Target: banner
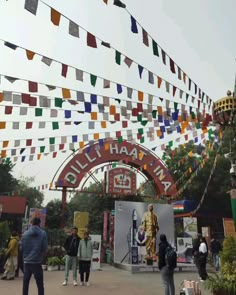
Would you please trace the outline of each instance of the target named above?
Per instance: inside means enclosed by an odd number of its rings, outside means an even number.
[[[196,238],[198,232],[197,225],[197,218],[195,217],[184,217],[183,220],[184,232],[187,236],[192,238]]]
[[[89,213],[87,212],[83,212],[75,211],[74,214],[74,220],[73,225],[77,227],[78,229],[78,234],[80,238],[83,238],[85,230],[86,232],[88,228],[89,218]]]
[[[234,225],[234,220],[230,218],[223,218],[224,233],[225,237],[233,236],[236,240],[236,233]]]
[[[101,235],[90,235],[92,242],[93,248],[93,252],[91,268],[93,270],[98,270],[100,269],[100,265],[101,247]]]
[[[45,227],[46,219],[46,208],[40,208],[42,209],[36,208],[30,208],[29,215],[29,224],[31,224],[33,219],[33,218],[37,217],[41,219],[40,227],[43,228]]]

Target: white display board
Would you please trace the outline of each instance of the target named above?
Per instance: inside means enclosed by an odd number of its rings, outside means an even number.
[[[93,254],[91,268],[93,270],[99,270],[101,266],[100,264],[101,250],[101,235],[90,235],[92,241],[93,247]]]

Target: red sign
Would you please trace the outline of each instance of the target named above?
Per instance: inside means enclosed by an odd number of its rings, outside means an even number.
[[[109,170],[106,175],[106,192],[110,194],[135,194],[136,192],[136,173],[132,172],[130,169],[124,168],[115,168]]]
[[[168,195],[174,195],[176,192],[176,187],[170,173],[158,157],[146,148],[137,144],[133,144],[126,141],[121,143],[115,141],[107,143],[105,142],[101,147],[98,143],[85,147],[83,151],[75,155],[67,164],[59,176],[56,185],[58,187],[67,187],[74,188],[78,187],[81,181],[88,172],[93,168],[101,164],[108,162],[122,161],[127,165],[135,167],[139,167],[149,180],[152,181],[157,194]]]

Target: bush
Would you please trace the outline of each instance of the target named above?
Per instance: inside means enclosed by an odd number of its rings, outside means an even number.
[[[204,284],[206,288],[210,290],[216,295],[235,295],[236,293],[236,242],[234,238],[233,237],[229,237],[224,240],[223,246],[223,250],[220,255],[221,259],[221,269],[219,275],[217,274],[213,275],[215,276],[210,276]]]

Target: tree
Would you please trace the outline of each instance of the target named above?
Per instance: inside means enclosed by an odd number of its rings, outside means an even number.
[[[14,166],[11,162],[5,162],[0,164],[0,194],[3,195],[11,195],[14,191],[18,183],[18,182],[12,175],[12,170]]]
[[[21,178],[18,182],[18,184],[16,188],[17,194],[20,196],[26,197],[28,206],[30,208],[41,208],[44,200],[44,194],[41,192],[37,190],[32,187],[30,187],[30,185],[34,180],[34,178],[30,177],[31,178],[27,177],[25,178]]]
[[[199,203],[205,189],[213,164],[215,158],[218,145],[213,142],[209,142],[204,146],[200,145],[196,145],[191,141],[184,146],[181,146],[172,151],[170,148],[167,148],[164,154],[164,158],[167,166],[177,184],[179,190],[182,186],[184,189],[180,198],[183,199],[193,200],[197,204]],[[228,217],[231,216],[231,209],[229,196],[227,193],[230,188],[230,177],[229,173],[230,167],[230,162],[221,154],[227,152],[228,150],[226,141],[224,141],[217,161],[217,165],[212,178],[209,184],[206,196],[199,212],[201,212],[205,214],[210,213],[215,215]],[[185,188],[185,184],[194,171],[200,166],[204,158],[208,160],[204,166]],[[216,147],[208,151],[206,147],[210,144]],[[227,137],[226,133],[225,139]]]
[[[59,229],[61,225],[62,213],[62,204],[61,200],[58,200],[57,199],[50,201],[46,206],[47,215],[46,216],[46,227],[50,229]],[[66,222],[68,218],[68,210],[66,206],[65,214],[64,218]]]
[[[114,209],[115,200],[137,201],[138,202],[143,201],[143,197],[140,195],[116,196],[104,194],[101,191],[102,184],[90,183],[89,187],[84,192],[76,193],[69,203],[68,206],[70,211],[70,215],[69,219],[73,222],[73,217],[74,211],[87,212],[89,213],[89,229],[90,233],[97,234],[102,234],[103,224],[103,219],[104,211],[110,211]]]

